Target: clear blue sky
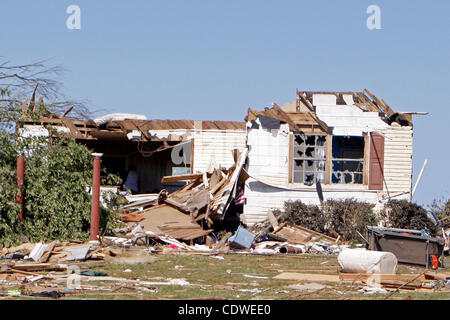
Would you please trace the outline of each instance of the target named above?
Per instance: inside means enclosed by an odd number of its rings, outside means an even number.
[[[65,84],[64,92],[74,98],[88,100],[93,109],[144,114],[150,119],[243,120],[248,107],[263,108],[273,102],[281,104],[295,99],[295,90],[324,90],[360,91],[367,88],[388,102],[396,111],[429,111],[429,116],[414,116],[414,183],[425,159],[429,161],[414,198],[419,204],[428,204],[435,198],[450,196],[449,145],[450,111],[450,1],[382,1],[378,0],[320,1],[185,0],[147,1],[90,1],[84,0],[36,1],[2,0],[0,12],[0,54],[15,63],[31,62],[54,56],[53,62],[70,70],[61,80]],[[81,8],[81,30],[66,29],[66,8],[73,3]],[[366,8],[373,3],[381,8],[381,30],[368,30]]]

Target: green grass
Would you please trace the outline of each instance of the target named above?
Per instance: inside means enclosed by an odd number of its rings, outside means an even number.
[[[155,255],[156,261],[149,264],[126,265],[118,264],[104,264],[82,268],[82,270],[93,270],[106,272],[108,276],[154,282],[165,282],[169,279],[184,279],[189,282],[190,286],[170,285],[157,285],[151,286],[158,291],[156,293],[140,291],[130,285],[126,284],[127,288],[118,289],[113,295],[87,292],[81,295],[69,295],[73,298],[118,299],[227,299],[231,300],[248,299],[286,299],[290,300],[299,299],[325,299],[329,300],[354,299],[384,299],[387,295],[365,295],[357,291],[360,285],[356,284],[352,287],[350,282],[326,283],[327,287],[319,292],[303,292],[287,287],[300,281],[271,279],[281,272],[315,273],[336,275],[338,267],[336,256],[308,255],[271,256],[231,254],[223,255],[224,261],[209,256],[199,255],[163,254],[165,255]],[[450,299],[450,292],[439,291],[433,292],[418,292],[408,291],[394,294],[390,299]],[[422,273],[424,268],[403,265],[399,265],[398,273]],[[82,282],[84,284],[117,287],[117,283],[106,281]],[[267,277],[267,279],[248,278],[244,275]],[[441,271],[450,272],[450,266]],[[123,272],[129,268],[131,272]],[[447,267],[450,262],[447,257]]]

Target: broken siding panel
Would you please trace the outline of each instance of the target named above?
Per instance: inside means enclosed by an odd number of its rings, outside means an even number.
[[[341,135],[362,136],[363,132],[369,128],[372,130],[382,130],[387,128],[388,126],[385,122],[381,120],[377,112],[364,112],[356,106],[342,105],[316,105],[316,115],[329,126],[333,128],[333,135]]]
[[[286,185],[289,181],[289,156],[290,136],[284,131],[283,124],[279,130],[268,131],[261,128],[257,129],[248,129],[247,142],[250,147],[248,158],[248,173],[255,178],[263,180],[267,182],[273,182],[278,185]]]
[[[244,207],[244,211],[241,217],[244,222],[250,225],[267,219],[267,213],[275,209],[283,209],[285,201],[301,201],[306,204],[312,204],[319,205],[320,203],[315,187],[308,190],[289,190],[272,187],[250,178],[245,182],[245,194],[247,201]],[[361,201],[366,201],[372,203],[376,203],[378,199],[378,193],[358,190],[347,190],[344,192],[323,190],[324,200],[331,199],[344,199],[353,197]]]
[[[386,188],[390,192],[411,192],[412,176],[412,163],[413,141],[413,132],[411,127],[396,127],[392,126],[385,131],[385,180],[386,180],[384,188],[386,192]]]
[[[200,172],[209,171],[216,167],[220,166],[228,168],[234,164],[234,160],[232,154],[232,149],[237,149],[241,150],[245,148],[246,144],[246,130],[205,130],[203,131],[195,132],[194,137],[194,172]]]

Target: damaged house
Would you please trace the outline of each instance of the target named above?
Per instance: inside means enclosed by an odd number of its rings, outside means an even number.
[[[250,225],[266,219],[268,211],[282,208],[286,200],[301,201],[308,204],[319,204],[318,183],[324,200],[335,199],[353,198],[375,204],[380,208],[383,202],[391,198],[411,200],[413,135],[412,114],[423,114],[411,112],[396,112],[383,100],[378,98],[366,89],[362,92],[297,92],[296,100],[281,106],[274,103],[272,108],[266,108],[260,111],[249,109],[247,117],[247,144],[249,149],[246,169],[250,177],[245,184],[246,203],[243,212],[242,220]]]
[[[110,173],[119,174],[124,181],[130,164],[135,164],[139,177],[139,193],[156,195],[164,189],[172,193],[198,178],[198,173],[208,173],[208,177],[218,172],[224,177],[223,169],[233,168],[223,180],[224,186],[218,194],[217,203],[225,199],[227,208],[233,197],[241,207],[239,211],[241,222],[250,225],[265,220],[269,211],[283,208],[285,201],[300,200],[307,204],[319,204],[322,200],[353,198],[375,204],[380,210],[386,201],[392,198],[411,200],[413,135],[412,115],[425,113],[395,111],[384,101],[366,89],[362,92],[297,92],[296,100],[279,107],[275,102],[272,107],[257,111],[250,108],[244,122],[228,121],[156,120],[147,120],[145,116],[130,114],[112,114],[92,120],[78,120],[52,114],[40,117],[39,121],[25,119],[19,129],[21,136],[51,136],[52,130],[62,132],[84,144],[97,153],[102,153],[102,166]]]
[[[209,171],[220,166],[224,168],[232,166],[234,162],[231,150],[245,148],[245,122],[219,121],[166,120],[147,120],[145,116],[133,114],[112,114],[92,120],[80,120],[50,114],[42,117],[37,121],[30,119],[25,119],[19,129],[19,134],[24,137],[50,137],[53,129],[70,137],[75,138],[77,142],[84,144],[96,153],[102,153],[102,166],[109,173],[117,174],[125,181],[128,169],[131,164],[135,165],[139,178],[138,182],[139,186],[138,194],[159,193],[163,188],[171,192],[185,185],[185,181],[161,182],[164,176],[187,174]]]

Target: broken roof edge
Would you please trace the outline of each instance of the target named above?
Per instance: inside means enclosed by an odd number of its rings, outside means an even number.
[[[295,114],[309,114],[323,131],[331,133],[332,129],[329,125],[319,118],[316,114],[316,106],[313,100],[314,95],[332,95],[336,96],[336,100],[329,105],[345,105],[357,107],[364,112],[376,112],[381,119],[389,125],[396,122],[403,126],[412,126],[412,114],[426,114],[424,113],[402,112],[396,112],[382,99],[378,99],[373,93],[366,89],[360,92],[358,91],[299,91],[297,88],[296,92],[297,96],[296,100],[291,101],[279,107],[276,103],[272,103],[273,109],[279,110],[287,115],[292,121]],[[256,111],[250,108],[248,109],[248,113],[244,120],[254,119],[258,115],[271,116],[267,110],[271,110],[266,107],[263,111]],[[289,124],[292,130],[296,129],[296,124],[307,125],[311,122],[302,123],[294,120],[295,126],[289,123],[286,119],[272,116],[272,118],[277,119]],[[351,97],[346,97],[346,95],[351,95]]]
[[[200,130],[203,131],[235,131],[244,132],[247,124],[243,121],[216,121],[194,120],[158,120],[128,119],[121,114],[122,120],[109,120],[100,124],[91,119],[87,120],[73,119],[62,117],[49,117],[41,115],[38,119],[23,116],[21,120],[16,124],[18,128],[22,128],[32,125],[39,125],[45,128],[65,128],[70,131],[65,134],[71,137],[81,140],[101,139],[147,141],[163,141],[172,139],[159,139],[153,136],[151,132],[163,131],[174,134],[180,131],[192,132]],[[113,115],[106,115],[110,118]],[[105,134],[110,136],[106,138]]]
[[[280,107],[275,103],[273,103],[273,107],[271,108],[266,107],[264,110],[258,111],[248,108],[248,113],[244,120],[248,123],[254,121],[261,116],[277,120],[281,122],[286,123],[289,127],[291,131],[300,132],[304,131],[304,126],[311,127],[317,127],[317,129],[327,133],[332,133],[332,127],[330,127],[324,122],[317,117],[315,113],[311,112],[302,112],[290,113],[286,112]],[[301,119],[297,118],[300,114],[303,118]]]

